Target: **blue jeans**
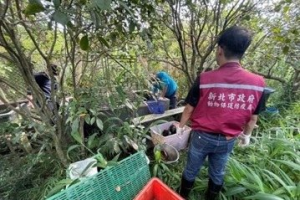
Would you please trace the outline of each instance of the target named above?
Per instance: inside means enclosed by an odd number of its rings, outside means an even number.
[[[225,168],[230,154],[234,146],[235,138],[228,140],[227,141],[225,136],[220,134],[209,134],[202,131],[198,131],[192,130],[192,136],[189,148],[187,164],[184,170],[183,175],[184,178],[189,181],[194,181],[206,157],[208,156],[208,160],[209,168],[208,167],[209,178],[217,185],[223,185],[223,180],[225,173]]]
[[[169,96],[164,96],[170,100],[169,109],[173,109],[177,107],[176,103],[177,104],[176,92],[173,93],[173,94]]]

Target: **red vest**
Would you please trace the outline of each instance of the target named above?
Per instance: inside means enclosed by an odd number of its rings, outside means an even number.
[[[245,125],[250,119],[251,116],[254,112],[262,95],[265,84],[264,79],[260,76],[251,73],[244,69],[237,63],[231,63],[223,64],[219,69],[207,72],[201,74],[200,79],[200,99],[191,116],[192,128],[196,130],[200,130],[215,133],[220,133],[229,136],[237,136],[242,132]]]

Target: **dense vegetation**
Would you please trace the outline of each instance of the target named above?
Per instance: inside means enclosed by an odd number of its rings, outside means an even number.
[[[66,168],[71,163],[98,154],[104,157],[97,165],[102,168],[112,165],[116,159],[121,159],[139,150],[146,150],[149,142],[149,126],[132,125],[131,119],[137,116],[137,108],[143,99],[132,94],[132,90],[148,89],[149,74],[161,70],[169,71],[179,84],[179,96],[184,97],[198,73],[215,68],[214,53],[217,35],[226,28],[236,24],[248,27],[254,34],[253,42],[242,63],[245,68],[266,78],[268,85],[276,90],[267,104],[279,109],[279,113],[264,113],[260,118],[259,127],[255,132],[250,146],[246,148],[235,148],[228,167],[225,188],[222,194],[222,199],[300,199],[300,148],[299,119],[300,113],[299,90],[300,86],[299,43],[299,31],[300,25],[299,10],[300,2],[296,0],[261,1],[251,0],[207,0],[203,1],[191,0],[65,0],[31,0],[27,1],[13,0],[0,0],[0,101],[19,114],[19,119],[0,124],[1,145],[0,186],[0,199],[43,199],[71,183],[66,177]],[[43,102],[44,98],[33,77],[33,72],[49,70],[51,62],[60,65],[59,90],[52,93],[51,99],[60,103],[60,109],[53,113],[48,107],[35,105],[33,111],[17,110],[7,103],[25,99],[27,88],[31,88],[35,100]],[[153,174],[159,177],[173,189],[177,189],[185,160],[185,152],[182,152],[179,162],[176,166],[167,164],[153,158],[150,167]],[[203,170],[194,190],[195,198],[205,190],[207,182],[206,170]],[[71,96],[73,100],[67,103],[66,98]],[[149,157],[153,157],[152,151],[147,151]],[[50,77],[54,81],[54,75],[50,73]]]

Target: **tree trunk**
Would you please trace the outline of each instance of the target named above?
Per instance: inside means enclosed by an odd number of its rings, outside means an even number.
[[[293,79],[291,87],[292,87],[291,89],[292,99],[294,100],[298,99],[297,96],[298,98],[300,87],[300,70],[296,70],[295,68],[295,72],[293,76]]]
[[[54,142],[54,147],[55,145],[56,152],[58,156],[58,157],[63,165],[63,166],[67,168],[68,166],[68,162],[65,154],[64,153],[63,149],[62,148],[61,142],[55,133],[50,133],[52,134],[52,138]]]

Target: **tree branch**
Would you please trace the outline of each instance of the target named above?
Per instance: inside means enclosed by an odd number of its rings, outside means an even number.
[[[37,43],[37,42],[26,24],[23,20],[24,20],[21,13],[22,13],[22,11],[19,5],[19,0],[16,0],[16,5],[18,16],[21,20],[21,23],[34,45],[37,49],[43,59],[47,62],[47,60],[48,60],[46,56],[42,51]]]
[[[57,23],[55,23],[54,34],[54,38],[49,51],[48,53],[48,57],[50,61],[52,56],[52,55],[57,39]]]
[[[252,70],[250,71],[256,74],[264,77],[264,78],[278,81],[283,84],[287,83],[286,82],[284,79],[277,77],[273,76],[270,74],[266,74],[262,73]]]
[[[9,5],[9,4],[11,1],[10,0],[6,0],[4,6],[2,2],[0,2],[0,19],[4,19],[8,9]]]

